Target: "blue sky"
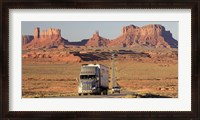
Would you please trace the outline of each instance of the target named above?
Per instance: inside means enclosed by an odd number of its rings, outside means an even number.
[[[163,25],[166,29],[167,30],[171,32],[174,39],[178,40],[178,22],[176,21],[168,21],[164,22],[154,21],[156,22],[149,21],[143,22],[145,21],[22,21],[22,25],[21,23],[22,29],[22,35],[33,35],[35,26],[36,27],[40,27],[40,31],[50,28],[57,28],[61,29],[61,36],[64,38],[69,40],[70,41],[79,41],[83,39],[87,39],[90,38],[95,31],[99,31],[100,36],[102,36],[109,39],[114,39],[119,36],[121,35],[121,31],[123,26],[127,26],[132,24],[137,26],[140,27],[150,24],[159,24]]]

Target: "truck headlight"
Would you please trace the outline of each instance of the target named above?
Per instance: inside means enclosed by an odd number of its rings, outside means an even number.
[[[97,87],[92,87],[92,90],[95,90],[96,88]]]

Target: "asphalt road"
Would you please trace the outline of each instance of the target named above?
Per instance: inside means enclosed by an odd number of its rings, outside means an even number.
[[[137,98],[135,97],[140,98],[171,98],[168,96],[162,96],[154,94],[149,94],[151,93],[145,94],[139,94],[136,92],[125,91],[121,91],[121,93],[117,93],[105,95],[85,95],[77,96],[79,95],[73,96],[68,96],[58,97],[61,98]]]
[[[105,95],[88,95],[74,96],[68,96],[65,98],[123,98],[128,95],[132,95],[137,94],[133,92],[121,91],[121,93],[117,93]]]

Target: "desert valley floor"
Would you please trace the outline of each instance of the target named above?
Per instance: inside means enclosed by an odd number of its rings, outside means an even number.
[[[128,98],[132,98],[136,97],[134,93],[136,93],[141,96],[153,95],[157,97],[178,97],[178,54],[177,49],[124,49],[116,48],[118,49],[98,48],[91,48],[89,49],[77,47],[79,48],[70,47],[72,48],[53,49],[27,50],[23,50],[23,63],[22,70],[23,74],[22,87],[22,97],[26,98],[33,97],[35,98],[40,97],[64,97],[77,96],[78,84],[77,80],[80,72],[80,68],[82,64],[99,63],[111,67],[111,55],[113,52],[117,54],[115,61],[116,78],[117,82],[120,86],[127,94],[121,97]]]

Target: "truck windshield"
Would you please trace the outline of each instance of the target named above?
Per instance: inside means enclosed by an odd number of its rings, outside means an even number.
[[[94,79],[95,77],[95,75],[80,75],[80,79]]]

